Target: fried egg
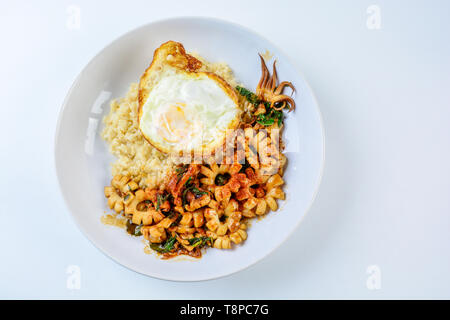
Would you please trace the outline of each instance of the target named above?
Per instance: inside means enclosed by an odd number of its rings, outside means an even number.
[[[185,53],[183,46],[170,40],[155,51],[153,62],[141,78],[139,93],[139,127],[146,140],[160,151],[173,154],[207,152],[212,153],[225,142],[227,129],[234,129],[238,126],[241,112],[235,91],[221,78],[213,73],[195,71],[201,67],[201,62]]]

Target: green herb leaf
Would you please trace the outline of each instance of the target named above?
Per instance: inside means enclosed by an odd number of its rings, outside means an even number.
[[[161,203],[161,197],[158,193],[157,197],[157,201],[156,210],[159,211]]]
[[[185,164],[180,167],[176,168],[175,170],[177,174],[177,184],[180,181],[183,175],[187,170],[189,166],[188,164]]]
[[[208,194],[208,192],[198,189],[191,181],[192,181],[192,177],[191,177],[186,181],[185,186],[185,188],[182,194],[182,202],[183,206],[187,204],[187,201],[186,196],[188,191],[191,191],[196,197],[206,194]]]
[[[138,225],[131,222],[131,220],[127,220],[126,227],[127,232],[131,235],[136,236],[141,236],[142,234],[141,232],[142,224]]]
[[[262,114],[258,115],[256,122],[262,125],[267,126],[273,125],[275,121],[274,119],[269,117],[269,116],[265,114]]]
[[[273,125],[276,121],[278,122],[278,126],[281,126],[284,116],[283,112],[282,111],[278,111],[272,108],[270,108],[270,104],[266,103],[265,102],[266,112],[266,113],[258,115],[257,119],[257,123],[267,126]]]
[[[186,195],[189,190],[190,189],[186,189],[183,191],[182,198],[182,203],[183,207],[187,204]]]
[[[237,86],[236,89],[240,95],[244,96],[248,101],[256,106],[263,102],[266,109],[266,113],[258,115],[256,122],[262,125],[267,126],[273,125],[277,121],[279,126],[281,126],[284,116],[282,112],[274,109],[270,107],[270,103],[261,101],[258,96],[247,89],[239,86]],[[289,107],[287,103],[285,107]]]
[[[188,191],[190,190],[192,177],[191,177],[186,181],[185,185],[185,189],[182,194],[182,203],[183,207],[186,205],[187,201],[186,196]]]
[[[150,246],[152,249],[160,253],[166,253],[171,251],[172,250],[173,250],[176,240],[176,238],[175,237],[171,237],[165,242],[163,246],[161,246],[157,244],[151,243]]]
[[[226,184],[230,178],[230,175],[228,174],[217,174],[217,175],[214,182],[218,186],[222,186]]]
[[[134,234],[136,236],[140,236],[142,235],[141,230],[141,229],[143,225],[141,224],[137,226],[136,226]]]
[[[150,246],[150,248],[160,253],[166,253],[169,251],[167,251],[163,248],[161,247],[157,244],[151,243]]]
[[[157,199],[156,210],[159,211],[161,204],[162,204],[169,198],[170,194],[164,195],[157,194]]]
[[[238,93],[246,98],[248,102],[253,103],[251,104],[257,105],[261,102],[260,101],[257,96],[257,95],[253,93],[247,89],[239,86],[236,86],[236,89]]]
[[[194,247],[203,247],[207,242],[212,240],[211,237],[196,237],[194,238],[188,239],[190,245],[192,245]]]
[[[185,184],[185,187],[187,187],[191,184],[192,178],[193,177],[189,177]]]
[[[169,218],[173,218],[175,214],[176,215],[178,215],[177,216],[174,222],[171,223],[170,227],[174,227],[178,225],[182,218],[182,215],[175,212],[171,211],[169,215],[168,216]]]
[[[186,172],[187,169],[189,165],[187,164],[185,164],[180,167],[176,168],[176,171],[178,174]]]
[[[194,194],[194,195],[199,196],[203,195],[208,194],[208,192],[200,190],[194,186],[190,188],[191,192],[195,193]]]

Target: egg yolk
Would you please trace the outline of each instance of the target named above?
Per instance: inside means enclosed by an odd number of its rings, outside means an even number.
[[[157,123],[157,129],[162,138],[166,141],[172,143],[179,142],[191,136],[193,131],[193,123],[187,119],[184,112],[184,108],[187,104],[179,102],[179,103],[174,104],[167,107],[164,112],[160,114]]]

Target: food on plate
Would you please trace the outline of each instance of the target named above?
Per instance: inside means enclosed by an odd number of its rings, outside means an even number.
[[[109,186],[103,188],[108,207],[125,220],[128,233],[134,236],[143,236],[153,250],[166,259],[183,254],[201,258],[203,248],[230,249],[246,240],[249,220],[279,209],[277,201],[285,199],[283,174],[287,159],[282,152],[284,148],[282,132],[285,113],[295,109],[295,100],[282,92],[288,86],[294,93],[295,87],[288,81],[278,83],[275,61],[271,75],[261,54],[262,76],[254,93],[247,89],[234,78],[230,68],[224,63],[209,63],[200,56],[186,53],[182,44],[170,40],[155,51],[153,61],[141,77],[139,84],[132,84],[125,98],[112,101],[110,112],[104,119],[105,127],[101,135],[109,145],[111,153],[118,158],[112,165],[113,177]]]

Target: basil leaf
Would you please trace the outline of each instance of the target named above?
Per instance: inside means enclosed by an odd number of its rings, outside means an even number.
[[[143,225],[141,224],[137,226],[136,227],[134,233],[135,236],[140,236],[142,235],[141,230],[141,229]]]
[[[193,177],[189,177],[185,184],[186,188],[187,187],[191,184],[192,178]]]
[[[281,126],[284,116],[282,112],[269,107],[271,106],[270,102],[264,102],[259,99],[258,96],[247,89],[239,86],[237,86],[236,89],[239,94],[245,97],[247,101],[255,105],[256,106],[263,102],[266,109],[266,113],[258,115],[256,122],[262,125],[267,126],[273,125],[277,120],[278,126]],[[287,103],[285,107],[290,107]]]
[[[186,197],[188,191],[190,191],[197,197],[202,196],[200,195],[208,194],[208,192],[200,190],[194,185],[191,183],[192,177],[191,177],[186,181],[185,186],[185,188],[182,194],[182,202],[183,206],[187,204],[187,200]]]
[[[228,173],[226,174],[218,174],[215,179],[215,181],[214,181],[216,185],[221,186],[225,185],[229,180],[230,179],[230,175]]]
[[[236,86],[236,89],[239,94],[245,97],[247,101],[255,105],[258,105],[260,102],[256,94],[253,93],[247,89],[239,86]]]
[[[170,194],[164,195],[157,194],[157,199],[156,210],[159,211],[161,204],[162,204],[169,198]]]
[[[152,249],[160,253],[166,253],[171,251],[172,250],[173,250],[176,240],[176,238],[175,237],[171,237],[166,241],[162,247],[160,245],[151,243],[150,246]]]
[[[138,225],[131,222],[131,220],[127,220],[126,227],[127,232],[131,235],[136,236],[141,236],[142,234],[141,232],[142,224]]]
[[[283,112],[270,108],[270,104],[267,103],[265,104],[266,108],[266,113],[258,115],[257,119],[256,121],[260,124],[265,125],[263,126],[268,126],[273,125],[277,120],[278,125],[281,126],[284,116]]]
[[[166,251],[157,244],[155,244],[151,243],[150,246],[150,248],[160,253],[166,253]]]
[[[257,124],[258,123],[265,126],[269,126],[274,124],[275,120],[264,114],[259,114],[261,115],[258,115],[256,122],[257,120]]]
[[[189,239],[188,240],[189,244],[193,246],[194,247],[200,247],[204,246],[207,242],[212,240],[211,237],[197,237]]]
[[[190,188],[190,190],[195,194],[193,195],[199,196],[203,195],[208,194],[208,192],[200,190],[194,186],[195,187]]]
[[[175,169],[175,170],[177,174],[177,184],[180,181],[183,175],[187,170],[189,166],[190,165],[186,164],[179,167]]]
[[[161,203],[161,197],[158,193],[157,197],[157,201],[156,210],[159,211]]]
[[[190,190],[187,188],[183,191],[182,198],[182,203],[183,207],[187,204],[187,200],[186,198],[187,192]]]

